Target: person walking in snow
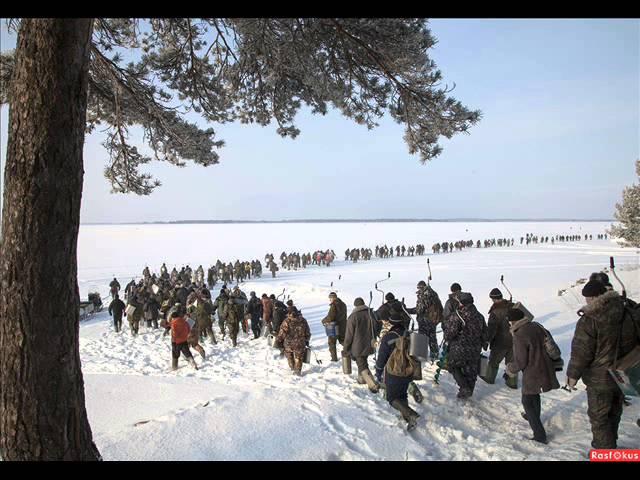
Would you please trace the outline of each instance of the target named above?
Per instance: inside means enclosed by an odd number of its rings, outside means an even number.
[[[186,310],[183,305],[178,305],[171,315],[171,328],[172,350],[172,370],[177,370],[178,366],[178,361],[181,353],[186,357],[188,362],[197,370],[199,369],[189,349],[188,339],[190,330],[190,328],[185,318],[186,314]]]
[[[471,294],[466,292],[460,292],[455,300],[458,304],[454,311],[443,323],[444,339],[448,346],[448,368],[459,387],[457,398],[463,400],[472,396],[477,378],[481,351],[485,341],[487,327],[483,315],[478,311],[473,303],[473,298]]]
[[[374,314],[373,310],[369,309],[362,298],[359,297],[354,300],[354,309],[351,314],[347,319],[345,338],[343,346],[342,356],[354,358],[358,369],[358,383],[366,383],[371,392],[376,393],[379,388],[369,368],[368,361],[368,357],[374,353],[373,343],[375,336],[374,322],[373,318]]]
[[[408,390],[413,378],[416,365],[408,354],[408,337],[401,303],[393,303],[389,310],[388,317],[383,321],[390,324],[390,330],[381,338],[376,361],[376,379],[378,383],[384,385],[386,399],[392,407],[400,412],[403,418],[407,423],[407,429],[410,431],[416,428],[416,422],[420,415],[408,405]]]
[[[637,308],[630,308],[622,296],[614,290],[608,290],[603,281],[593,279],[586,283],[582,291],[587,304],[578,311],[579,316],[571,346],[571,356],[567,369],[567,387],[574,388],[580,378],[586,386],[588,407],[587,412],[591,424],[592,436],[591,446],[595,449],[617,449],[618,430],[624,403],[624,395],[609,373],[609,369],[621,358],[629,353],[640,344],[640,313]]]
[[[123,301],[119,299],[119,295],[116,293],[114,298],[110,304],[108,308],[109,315],[113,316],[115,332],[120,332],[122,325],[122,321],[123,313],[126,307]]]
[[[311,335],[308,323],[295,306],[289,306],[288,313],[280,328],[277,338],[278,342],[283,345],[288,364],[294,374],[300,376],[306,348],[308,347]]]
[[[528,421],[533,432],[534,436],[529,439],[545,444],[547,443],[547,435],[540,418],[541,412],[541,406],[540,393],[561,387],[558,383],[552,361],[545,348],[545,330],[541,325],[526,318],[521,310],[510,308],[504,316],[510,322],[513,339],[513,361],[507,363],[506,369],[508,374],[515,375],[519,372],[523,371],[522,392],[522,404],[525,410],[524,418]]]
[[[345,303],[339,298],[335,292],[331,292],[329,296],[330,304],[330,308],[326,317],[322,320],[322,324],[326,327],[331,327],[335,328],[335,335],[328,335],[328,341],[331,357],[331,361],[338,362],[337,351],[337,341],[342,345],[344,341],[347,318],[347,308]]]

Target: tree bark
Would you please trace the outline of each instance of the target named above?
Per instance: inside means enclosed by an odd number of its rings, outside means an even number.
[[[18,35],[15,68],[12,80],[0,258],[0,454],[4,460],[99,460],[100,455],[93,441],[85,407],[84,387],[79,352],[79,296],[77,282],[77,244],[83,176],[83,150],[86,116],[89,52],[93,23],[91,19],[23,19]]]

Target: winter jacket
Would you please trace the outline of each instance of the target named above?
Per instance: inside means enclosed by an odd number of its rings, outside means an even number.
[[[277,336],[277,342],[284,345],[285,351],[292,352],[300,354],[304,353],[306,347],[310,339],[311,335],[308,323],[302,315],[298,316],[288,315],[282,323]]]
[[[552,361],[547,352],[544,345],[545,335],[544,328],[536,322],[531,322],[525,318],[513,324],[513,349],[514,361],[507,365],[507,371],[512,374],[523,371],[522,390],[522,395],[534,395],[561,387],[557,380]]]
[[[491,350],[503,350],[507,351],[511,349],[513,344],[513,340],[510,330],[510,325],[506,317],[508,310],[513,307],[513,303],[503,299],[492,305],[489,311],[489,313],[486,342],[488,342]]]
[[[254,296],[249,299],[247,306],[247,313],[250,314],[252,319],[256,319],[260,317],[262,313],[262,302],[256,297]]]
[[[126,307],[124,303],[119,298],[113,300],[110,304],[108,309],[109,315],[113,315],[116,320],[122,320],[123,313]]]
[[[345,337],[343,347],[343,353],[354,358],[359,357],[365,357],[374,353],[372,343],[375,327],[374,329],[373,311],[366,306],[356,306],[347,320]]]
[[[456,299],[464,292],[458,292],[449,294],[449,297],[444,306],[443,311],[443,320],[447,320],[455,311],[459,304]]]
[[[171,328],[172,342],[178,344],[182,343],[187,342],[190,330],[189,324],[187,322],[184,317],[177,317],[171,319]]]
[[[399,398],[402,399],[407,397],[407,389],[413,378],[411,377],[399,377],[391,374],[385,370],[386,365],[396,345],[396,340],[406,332],[406,329],[402,323],[393,323],[390,331],[382,337],[378,351],[375,369],[376,369],[376,378],[380,381],[384,380],[386,391],[386,400],[390,403]]]
[[[159,311],[161,306],[158,302],[155,297],[151,297],[144,305],[144,310],[148,315],[151,320],[158,320],[159,315]]]
[[[622,298],[616,291],[609,291],[595,298],[593,302],[581,308],[578,313],[580,317],[577,323],[571,347],[571,357],[567,369],[567,377],[577,380],[581,378],[588,387],[604,389],[613,389],[618,388],[608,372],[608,368],[613,366],[615,359],[616,345],[618,337],[621,331],[618,355],[618,359],[630,352],[640,341],[640,322],[637,311],[634,313],[629,309],[625,311]]]
[[[336,323],[337,329],[337,336],[340,343],[343,343],[345,338],[347,318],[347,308],[345,303],[339,298],[337,298],[330,306],[329,312],[326,317],[322,321],[322,325],[327,325],[330,323]]]
[[[469,303],[458,307],[443,323],[444,339],[448,346],[448,365],[451,367],[477,366],[486,334],[486,324],[483,315],[478,311],[473,303]],[[467,293],[461,293],[459,299],[464,302],[471,295]]]
[[[408,314],[416,314],[418,322],[425,321],[430,321],[436,325],[442,321],[442,316],[443,308],[437,293],[429,286],[418,291],[417,294],[416,307],[414,308],[407,309]]]
[[[394,300],[385,302],[375,313],[377,318],[381,321],[388,321],[391,315],[391,311],[395,309],[402,312],[401,316],[404,320],[403,325],[405,329],[409,328],[411,319],[404,311],[402,304],[399,300],[395,299]]]
[[[282,323],[285,319],[287,315],[287,306],[282,302],[276,299],[273,304],[273,315],[272,326],[274,330],[278,331]]]

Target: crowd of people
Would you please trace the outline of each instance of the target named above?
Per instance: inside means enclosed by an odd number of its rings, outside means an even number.
[[[490,384],[495,383],[500,365],[504,362],[503,378],[507,387],[522,390],[523,417],[531,427],[534,441],[548,443],[547,435],[540,419],[541,405],[540,394],[560,387],[555,373],[564,367],[559,350],[554,354],[548,349],[555,344],[550,333],[535,321],[523,305],[506,299],[497,287],[488,292],[492,303],[487,319],[475,308],[473,295],[454,282],[444,306],[433,287],[421,280],[417,285],[416,307],[408,307],[390,292],[386,294],[384,303],[376,310],[367,307],[361,297],[356,298],[350,316],[347,305],[333,291],[329,296],[329,311],[322,321],[326,331],[331,362],[339,362],[338,343],[341,347],[342,366],[354,360],[357,367],[357,383],[366,384],[371,392],[383,391],[386,401],[401,414],[409,430],[415,429],[419,415],[409,404],[409,395],[419,404],[424,396],[415,381],[422,379],[422,364],[411,352],[412,333],[425,336],[425,355],[439,367],[436,379],[442,370],[450,372],[458,387],[457,397],[461,402],[472,397],[478,377]],[[131,281],[125,288],[125,302],[119,299],[120,285],[116,278],[110,284],[113,299],[109,307],[116,333],[121,331],[123,315],[127,317],[132,336],[138,334],[140,322],[145,320],[147,328],[163,328],[165,335],[171,335],[173,369],[177,369],[181,353],[194,368],[198,368],[190,348],[206,359],[205,342],[218,343],[213,327],[216,313],[221,340],[228,336],[232,347],[237,348],[240,329],[254,340],[265,336],[286,360],[294,375],[301,375],[304,362],[308,363],[310,332],[309,324],[291,298],[285,303],[273,294],[257,296],[253,291],[247,296],[238,285],[229,289],[225,283],[216,298],[212,299],[210,290],[218,279],[232,281],[261,275],[260,261],[236,263],[249,266],[246,270],[218,262],[210,268],[206,285],[202,265],[193,272],[189,266],[168,273],[164,263],[158,276],[146,267],[139,282]],[[593,274],[582,290],[587,303],[580,311],[572,344],[565,389],[571,391],[581,378],[587,387],[588,413],[592,428],[592,448],[617,448],[617,433],[625,397],[608,372],[608,366],[640,346],[640,311],[634,302],[621,296],[614,290],[606,273],[598,272]],[[312,254],[282,253],[280,260],[287,269],[306,268],[308,264],[330,265],[335,256],[330,249]],[[347,259],[370,258],[371,250],[353,248],[344,253]],[[425,248],[396,248],[395,252],[423,255]],[[561,235],[550,239],[562,242],[593,238]],[[549,238],[526,235],[527,243],[547,242]],[[386,256],[393,248],[376,246],[376,255]],[[438,343],[435,328],[442,325],[443,341]],[[266,254],[267,266],[274,265],[273,254]],[[514,240],[498,239],[497,244],[512,245]],[[418,328],[415,333],[411,315],[415,315]],[[376,355],[372,371],[369,360],[370,355]],[[474,243],[463,242],[466,247]]]

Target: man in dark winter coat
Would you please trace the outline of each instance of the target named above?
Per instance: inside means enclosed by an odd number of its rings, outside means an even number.
[[[254,335],[254,340],[260,337],[261,326],[260,325],[260,321],[262,314],[262,304],[260,300],[256,297],[256,293],[252,290],[247,306],[247,312],[250,316],[251,320],[251,329]]]
[[[152,323],[154,330],[158,328],[159,311],[161,306],[157,299],[155,295],[150,295],[144,305],[145,318],[147,319],[147,328],[150,328]]]
[[[282,301],[278,300],[274,294],[271,294],[270,299],[272,303],[273,307],[272,312],[272,323],[271,325],[274,335],[278,334],[280,327],[282,323],[285,319],[287,315],[288,310],[286,305]]]
[[[359,297],[354,300],[354,309],[351,314],[347,319],[346,330],[342,354],[344,356],[349,356],[355,359],[358,370],[358,382],[367,384],[371,392],[376,393],[379,388],[373,377],[368,364],[368,357],[374,353],[373,342],[375,341],[374,330],[373,310],[369,309],[362,298]]]
[[[472,294],[460,291],[457,298],[458,306],[449,317],[444,320],[443,325],[444,338],[448,346],[448,367],[459,387],[458,399],[465,399],[471,397],[477,379],[480,355],[486,334],[486,325],[483,315],[479,313],[474,304]]]
[[[513,339],[513,352],[512,361],[508,362],[506,367],[508,374],[515,375],[519,372],[523,371],[522,392],[522,402],[525,412],[524,416],[529,423],[534,435],[531,440],[546,444],[547,440],[546,432],[540,419],[541,411],[540,393],[561,387],[558,383],[552,361],[545,348],[545,330],[541,325],[526,318],[521,310],[510,308],[505,314],[506,321],[510,322]]]
[[[113,316],[115,332],[120,332],[122,325],[122,321],[123,313],[126,307],[123,301],[119,299],[119,295],[116,293],[114,298],[110,304],[108,310],[110,316],[114,315]]]
[[[623,407],[624,395],[607,370],[616,363],[616,351],[618,360],[632,351],[640,342],[640,320],[637,313],[626,307],[623,299],[615,290],[607,291],[605,286],[600,282],[591,279],[584,287],[582,293],[587,303],[578,313],[580,317],[577,323],[571,348],[571,358],[567,368],[567,383],[572,389],[581,378],[587,387],[588,415],[590,420],[593,438],[591,444],[594,449],[617,449],[617,433]]]
[[[388,370],[387,365],[390,357],[395,349],[399,338],[405,336],[406,330],[402,304],[399,302],[393,304],[389,309],[388,316],[386,320],[390,325],[390,330],[382,337],[378,351],[376,365],[376,378],[379,383],[384,383],[386,399],[394,409],[398,410],[407,423],[407,429],[410,431],[415,429],[417,419],[419,415],[416,411],[410,408],[408,404],[408,387],[412,383],[413,375],[403,377],[391,374]]]
[[[486,351],[487,343],[490,349],[489,363],[486,376],[481,378],[492,385],[495,381],[499,366],[503,359],[505,360],[505,365],[513,361],[513,341],[509,323],[506,318],[507,312],[513,307],[513,303],[504,299],[502,293],[497,287],[491,290],[489,297],[493,302],[489,312],[487,335],[485,349]],[[511,382],[505,378],[508,386],[515,386],[517,389],[517,383]]]
[[[225,309],[228,299],[228,294],[227,290],[224,285],[214,303],[214,311],[217,310],[218,314],[218,323],[220,330],[221,336],[224,341],[226,320],[225,313]]]
[[[347,312],[346,304],[339,298],[335,292],[331,292],[329,296],[330,302],[330,308],[326,317],[322,320],[322,324],[326,327],[331,324],[335,324],[336,330],[336,336],[328,336],[328,341],[331,357],[331,361],[338,361],[337,352],[337,342],[343,345],[346,330]]]
[[[461,292],[461,286],[457,283],[453,283],[450,288],[451,292],[453,292],[449,294],[449,297],[444,306],[443,313],[443,320],[447,319],[454,313],[456,309],[458,304],[457,300]]]
[[[120,284],[114,276],[114,279],[110,282],[109,287],[110,285],[110,292],[113,300],[118,294],[121,287]]]
[[[443,308],[437,293],[429,286],[424,281],[420,281],[417,285],[417,299],[415,308],[406,309],[408,314],[416,314],[416,318],[419,326],[419,333],[426,335],[429,342],[429,351],[432,362],[438,358],[439,350],[436,332],[436,326],[442,320],[443,314]]]

